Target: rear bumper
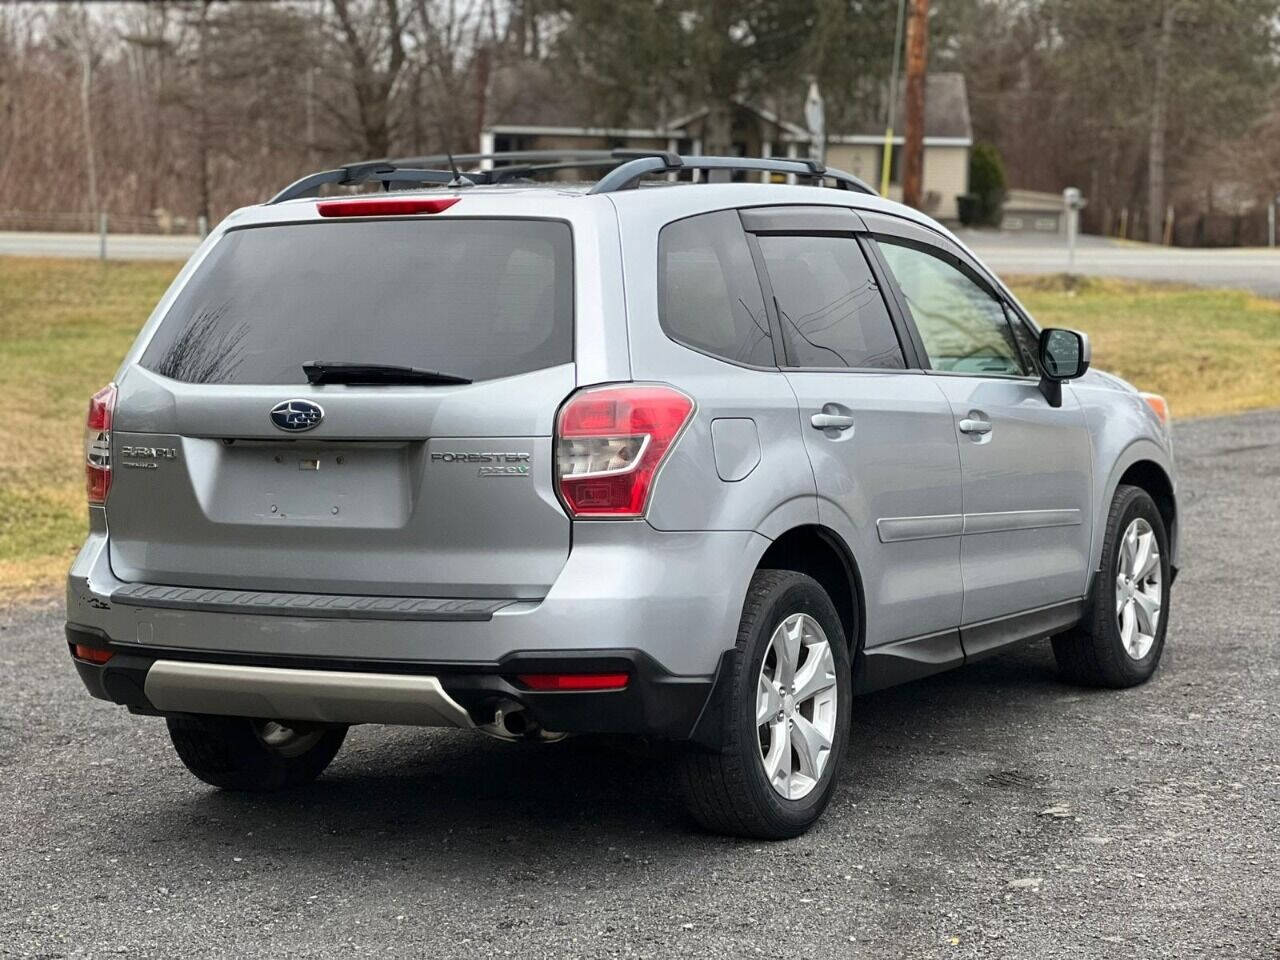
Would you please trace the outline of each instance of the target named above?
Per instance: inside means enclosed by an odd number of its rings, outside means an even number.
[[[439,677],[444,690],[468,711],[501,695],[520,701],[549,730],[572,732],[631,732],[678,738],[689,737],[726,652],[733,648],[748,582],[769,540],[751,531],[661,532],[642,522],[576,523],[570,557],[546,597],[536,601],[468,602],[466,609],[418,604],[408,611],[323,604],[313,596],[258,595],[265,610],[221,596],[194,597],[181,590],[147,590],[119,581],[110,570],[107,534],[92,532],[68,576],[67,628],[111,647],[115,657],[103,669],[76,662],[92,694],[146,711],[157,709],[145,696],[146,674],[157,660],[213,662],[257,666]],[[538,693],[517,688],[512,680],[518,666],[540,661],[550,673],[561,660],[590,665],[565,672],[611,672],[610,663],[634,677],[625,691],[601,693]]]
[[[645,653],[633,650],[518,653],[492,663],[361,662],[272,657],[234,657],[207,653],[176,658],[170,652],[113,643],[99,632],[69,623],[66,628],[68,643],[113,652],[105,664],[72,658],[89,694],[145,714],[169,715],[194,713],[333,723],[376,723],[475,728],[492,722],[496,708],[516,702],[544,729],[552,732],[632,734],[667,740],[701,740],[708,743],[718,726],[710,719],[700,725],[721,677],[730,675],[733,651],[724,651],[712,675],[672,676]],[[530,689],[517,679],[521,673],[625,673],[629,679],[624,690],[549,692]]]

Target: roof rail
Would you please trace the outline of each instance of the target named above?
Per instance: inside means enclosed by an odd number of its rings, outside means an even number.
[[[663,152],[642,156],[616,167],[595,184],[589,192],[593,194],[613,192],[634,188],[645,175],[683,171],[720,171],[728,174],[754,171],[794,175],[808,179],[814,185],[822,185],[825,180],[831,180],[837,188],[873,195],[879,195],[868,184],[851,174],[825,166],[815,160],[794,158],[750,158],[695,156],[677,156]]]
[[[813,159],[682,156],[666,151],[621,150],[539,151],[513,151],[504,153],[439,155],[355,163],[307,175],[278,192],[268,204],[317,195],[325,184],[348,185],[379,181],[387,191],[395,184],[458,186],[499,183],[539,173],[565,169],[612,168],[591,187],[589,194],[600,194],[635,188],[645,176],[686,171],[703,171],[718,179],[739,172],[768,172],[795,176],[818,187],[829,179],[838,188],[877,196],[867,183],[846,172],[826,167]],[[454,164],[474,164],[493,161],[494,165],[465,174],[461,183],[451,169]],[[450,163],[450,169],[432,167],[440,163]]]

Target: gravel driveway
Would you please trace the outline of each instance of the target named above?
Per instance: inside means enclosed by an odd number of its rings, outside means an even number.
[[[1123,692],[1082,691],[1059,683],[1044,643],[856,702],[850,767],[822,823],[804,839],[772,845],[698,834],[685,820],[664,763],[591,742],[518,749],[457,733],[369,727],[355,730],[327,775],[301,793],[265,798],[221,794],[191,779],[172,754],[161,724],[86,697],[66,656],[57,606],[0,612],[0,956],[281,957],[362,954],[447,957],[677,956],[1119,958],[1280,957],[1280,627],[1276,584],[1280,537],[1280,416],[1279,411],[1179,426],[1185,547],[1164,664],[1148,686]]]

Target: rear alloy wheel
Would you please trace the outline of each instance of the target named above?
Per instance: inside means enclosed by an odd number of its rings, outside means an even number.
[[[851,667],[844,629],[828,595],[814,579],[794,571],[760,570],[753,577],[741,621],[732,676],[722,680],[726,685],[719,706],[719,750],[690,748],[682,760],[686,798],[691,815],[705,828],[724,834],[762,839],[783,839],[801,835],[820,817],[833,792],[847,743],[851,694]]]
[[[831,646],[820,624],[810,615],[798,612],[780,623],[772,635],[759,675],[756,714],[762,764],[771,786],[785,800],[799,800],[809,795],[820,781],[831,755],[838,713],[838,692]]]
[[[1151,497],[1139,487],[1119,486],[1109,512],[1100,573],[1096,576],[1086,615],[1080,624],[1067,633],[1053,638],[1053,651],[1063,677],[1085,685],[1121,688],[1143,683],[1155,672],[1162,654],[1168,617],[1170,585],[1169,546],[1163,519]]]
[[[167,720],[171,740],[180,759],[190,772],[208,784],[228,790],[259,792],[278,791],[312,782],[327,767],[341,747],[347,731],[345,726],[297,723],[285,721],[213,716],[177,716]]]

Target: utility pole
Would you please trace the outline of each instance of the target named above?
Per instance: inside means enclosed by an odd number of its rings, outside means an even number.
[[[1148,150],[1148,177],[1147,242],[1160,243],[1163,238],[1166,207],[1166,129],[1168,121],[1169,76],[1172,39],[1175,23],[1176,0],[1166,0],[1161,14],[1159,32],[1155,46],[1156,62]]]
[[[927,68],[927,47],[929,0],[913,0],[907,28],[905,129],[903,167],[903,203],[917,208],[921,208],[923,196],[923,146],[925,111],[925,84]]]
[[[906,4],[908,0],[898,0],[898,10],[888,94],[885,135],[882,156],[881,181],[880,191],[881,195],[887,197],[889,193],[891,177],[894,127],[896,117],[898,86]]]

